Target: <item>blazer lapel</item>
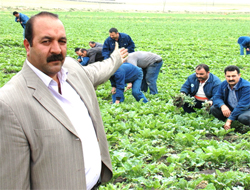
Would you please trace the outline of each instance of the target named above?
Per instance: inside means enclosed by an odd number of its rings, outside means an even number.
[[[68,118],[64,111],[58,103],[54,97],[43,82],[30,68],[25,61],[22,71],[24,73],[23,75],[26,79],[27,83],[27,87],[34,90],[33,95],[33,96],[45,109],[67,129],[76,136],[78,137],[78,135],[70,120]]]
[[[93,123],[94,129],[95,127],[96,135],[97,135],[96,121],[93,119],[97,117],[93,116],[95,115],[93,108],[92,101],[92,97],[91,97],[86,93],[84,93],[88,90],[92,90],[89,88],[93,88],[93,86],[85,86],[85,84],[79,84],[79,79],[76,74],[71,71],[71,72],[68,76],[67,81],[72,87],[77,92],[81,99],[84,103],[87,109]]]

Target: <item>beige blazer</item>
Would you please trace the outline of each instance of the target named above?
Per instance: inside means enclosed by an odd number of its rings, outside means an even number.
[[[40,79],[29,67],[25,62],[21,71],[8,82],[5,86],[0,89],[0,189],[68,189],[72,190],[79,189],[86,189],[84,163],[83,159],[82,146],[77,133],[69,119],[48,89]],[[112,176],[112,168],[107,141],[96,96],[94,87],[108,80],[111,75],[118,69],[122,62],[118,51],[115,51],[109,59],[83,67],[74,59],[67,57],[64,64],[69,72],[67,80],[77,92],[84,102],[88,110],[94,125],[101,152],[102,164],[102,170],[101,177],[103,182],[109,181]]]

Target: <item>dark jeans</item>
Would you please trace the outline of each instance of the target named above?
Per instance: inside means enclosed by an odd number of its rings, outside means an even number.
[[[248,110],[244,112],[238,116],[237,120],[241,123],[245,125],[246,125],[250,126],[250,110]],[[219,119],[220,120],[225,121],[227,119],[223,114],[220,108],[219,108],[212,106],[210,109],[210,111],[214,116],[215,117]],[[231,111],[233,111],[232,109]]]
[[[196,111],[192,108],[202,108],[202,103],[205,103],[202,101],[200,101],[196,99],[195,101],[196,103],[194,107],[190,107],[188,103],[186,103],[182,106],[184,111],[188,113],[194,112]]]
[[[156,63],[155,63],[144,69],[143,70],[143,78],[141,86],[141,90],[144,92],[147,92],[148,88],[150,89],[150,94],[154,94],[153,95],[158,93],[157,86],[156,82],[159,74],[161,66],[162,68],[163,61],[157,63]]]
[[[239,43],[240,47],[240,55],[244,55],[244,50],[245,48],[240,44]],[[246,49],[246,55],[250,54],[250,51],[247,51]]]

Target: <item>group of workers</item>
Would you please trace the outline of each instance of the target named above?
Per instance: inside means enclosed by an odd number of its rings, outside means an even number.
[[[211,105],[210,113],[220,120],[227,122],[224,125],[225,130],[230,129],[233,121],[236,120],[245,125],[250,126],[250,82],[242,78],[241,77],[240,69],[236,66],[232,65],[228,66],[224,69],[225,79],[222,83],[220,79],[209,71],[209,67],[205,64],[201,64],[196,66],[195,73],[189,76],[186,81],[182,86],[180,92],[195,98],[195,108],[202,108],[202,104],[206,101]],[[184,111],[188,113],[195,112],[194,108],[188,103],[185,103],[183,106]]]
[[[129,54],[126,63],[122,64],[119,68],[110,78],[112,89],[111,91],[112,95],[112,102],[117,104],[124,101],[124,89],[128,90],[128,89],[132,88],[132,94],[137,101],[141,100],[145,103],[148,101],[143,92],[150,90],[150,94],[158,94],[157,86],[156,82],[163,62],[161,56],[150,52],[140,51],[134,51],[135,45],[133,41],[130,36],[124,33],[120,33],[116,28],[111,28],[109,31],[109,37],[105,40],[103,44],[92,41],[89,42],[90,49],[86,49],[76,48],[74,52],[78,55],[77,59],[81,65],[85,66],[89,64],[93,63],[97,61],[101,61],[109,58],[115,47],[115,44],[118,43],[119,48],[126,48]]]
[[[158,92],[156,83],[162,64],[163,64],[162,59],[159,55],[149,52],[139,51],[134,52],[135,45],[131,37],[127,34],[118,32],[117,28],[111,28],[109,31],[109,37],[104,42],[104,44],[92,41],[89,42],[90,49],[76,48],[75,51],[78,56],[77,60],[83,66],[108,59],[114,50],[117,41],[119,48],[126,48],[129,54],[128,55],[126,63],[122,64],[114,74],[110,77],[112,98],[113,103],[119,103],[124,101],[124,89],[128,89],[132,88],[132,94],[137,101],[149,102],[142,92],[147,92],[149,87],[150,94],[157,94]],[[233,120],[237,119],[242,123],[246,125],[250,125],[250,104],[246,99],[250,97],[249,88],[249,82],[241,78],[240,77],[240,71],[238,67],[232,66],[225,68],[225,73],[226,81],[221,83],[220,79],[209,71],[209,67],[205,64],[201,64],[196,67],[196,73],[189,76],[187,80],[183,85],[181,89],[181,92],[195,97],[195,108],[201,108],[203,102],[208,101],[211,106],[210,112],[219,119],[224,120],[228,118],[225,124],[224,128],[229,129]],[[244,49],[246,49],[246,55],[250,54],[250,37],[246,36],[242,36],[238,38],[238,43],[240,46],[240,55],[244,55]],[[25,31],[26,24],[30,17],[15,11],[13,13],[16,22],[20,22]],[[196,111],[187,102],[183,106],[184,111],[189,113]]]

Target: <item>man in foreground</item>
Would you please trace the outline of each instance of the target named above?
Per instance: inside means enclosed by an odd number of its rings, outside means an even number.
[[[196,65],[195,73],[189,76],[188,78],[181,88],[180,92],[187,94],[185,95],[190,95],[191,97],[195,97],[195,101],[196,103],[194,107],[197,108],[202,108],[202,103],[203,103],[208,100],[210,105],[213,105],[213,97],[217,91],[218,87],[221,82],[220,79],[209,71],[209,67],[205,64],[201,64],[197,66]],[[183,106],[184,111],[188,113],[195,112],[195,110],[187,103],[186,102]]]
[[[135,52],[134,51],[135,45],[133,41],[130,36],[124,33],[119,33],[117,29],[115,28],[111,28],[109,31],[109,35],[110,35],[105,41],[103,45],[102,54],[104,58],[105,59],[109,58],[111,53],[113,52],[115,46],[115,42],[118,42],[119,46],[119,48],[123,48],[122,47],[127,49],[129,53]]]
[[[22,13],[18,13],[17,11],[14,11],[13,14],[15,16],[15,20],[16,22],[20,22],[20,23],[23,28],[23,36],[25,39],[25,32],[26,24],[29,19],[30,18],[26,15]]]
[[[48,12],[42,12],[30,18],[27,23],[24,44],[27,53],[27,58],[21,71],[8,82],[5,86],[0,89],[0,156],[0,189],[82,189],[86,190],[96,189],[100,182],[108,182],[112,176],[112,169],[108,146],[94,87],[108,80],[111,75],[119,68],[127,54],[126,49],[115,50],[110,59],[85,67],[80,66],[74,59],[66,56],[67,40],[65,30],[63,25],[56,15]]]
[[[235,120],[237,120],[245,125],[250,125],[250,83],[242,78],[241,79],[240,69],[236,66],[232,66],[225,67],[224,71],[226,80],[222,82],[218,89],[218,90],[214,97],[214,104],[210,110],[213,115],[220,120],[226,121],[224,126],[225,130],[231,129],[231,123]]]
[[[158,55],[150,52],[138,51],[137,52],[129,53],[129,55],[127,61],[127,62],[139,67],[143,69],[143,78],[141,88],[142,91],[147,92],[149,86],[150,92],[150,94],[154,94],[153,95],[158,93],[157,86],[156,82],[161,68],[163,63],[162,58]]]

